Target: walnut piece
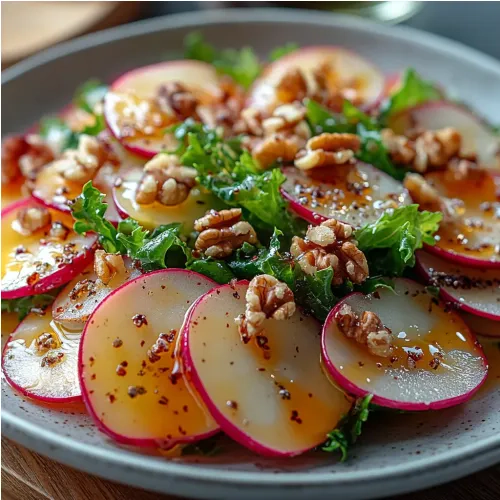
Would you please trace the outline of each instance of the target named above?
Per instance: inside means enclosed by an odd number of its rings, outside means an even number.
[[[301,101],[308,96],[308,86],[307,81],[302,71],[298,68],[290,68],[282,75],[276,86],[277,95],[279,102],[286,103],[291,103],[295,101]]]
[[[352,310],[351,306],[344,304],[335,315],[335,320],[339,330],[349,338],[355,339],[359,344],[366,345],[370,353],[376,356],[383,357],[387,357],[391,356],[393,350],[392,341],[392,333],[382,323],[379,317],[374,313],[370,311],[363,311],[361,317]]]
[[[293,161],[301,146],[300,141],[298,141],[292,137],[286,137],[281,134],[274,134],[257,142],[252,149],[252,155],[262,169],[266,169],[279,162],[282,163],[289,163]]]
[[[22,209],[17,213],[17,222],[23,230],[30,234],[49,225],[51,222],[51,215],[48,209],[42,206],[35,206]]]
[[[136,202],[140,204],[151,204],[156,200],[167,206],[172,206],[180,204],[187,199],[191,190],[196,185],[196,169],[180,165],[178,159],[175,155],[171,155],[160,153],[153,158],[144,166],[144,172],[135,194]]]
[[[95,137],[83,134],[80,136],[77,149],[69,149],[64,152],[61,158],[52,163],[55,169],[64,179],[83,185],[88,181],[93,179],[98,170],[108,161],[116,161],[110,153],[104,143]]]
[[[309,227],[305,240],[295,235],[292,241],[290,252],[305,273],[311,275],[320,270],[332,267],[334,272],[333,283],[339,285],[348,279],[354,283],[359,284],[366,280],[369,274],[368,264],[365,255],[357,246],[352,234],[352,227],[334,219],[330,219],[317,226]]]
[[[305,150],[300,153],[295,160],[295,166],[303,170],[309,170],[318,167],[324,167],[340,165],[351,163],[356,153],[360,147],[360,139],[356,134],[340,133],[323,133],[308,140]]]
[[[116,274],[124,274],[126,271],[122,255],[117,254],[107,253],[103,250],[98,249],[95,253],[94,260],[94,271],[101,282],[106,286]]]
[[[188,118],[192,117],[196,119],[198,118],[196,111],[199,102],[195,95],[180,82],[172,81],[161,86],[158,91],[157,97],[157,101],[161,109],[169,114],[175,114],[179,120],[183,121]]]
[[[58,240],[64,240],[68,237],[70,230],[70,229],[61,222],[59,221],[53,221],[51,227],[49,231],[49,237]]]
[[[245,221],[241,221],[241,209],[233,208],[233,209],[217,211],[211,210],[203,217],[195,221],[194,228],[199,234],[195,243],[195,249],[200,252],[203,252],[206,256],[221,259],[225,258],[232,254],[233,250],[239,248],[246,242],[255,245],[258,241],[255,231],[251,225]]]
[[[245,313],[235,318],[242,340],[246,343],[253,337],[258,335],[264,331],[264,320],[269,319],[284,320],[290,318],[294,313],[296,309],[293,293],[286,284],[269,275],[263,274],[253,278],[249,284],[246,294],[246,306]]]

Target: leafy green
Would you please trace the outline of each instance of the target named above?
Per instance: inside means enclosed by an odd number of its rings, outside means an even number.
[[[225,284],[235,278],[235,277],[231,270],[225,262],[221,260],[209,259],[200,259],[192,261],[187,267],[191,270],[207,276],[220,284]]]
[[[289,42],[284,45],[276,47],[269,53],[268,57],[269,61],[273,62],[291,53],[296,51],[299,47],[298,43],[293,42]]]
[[[40,136],[50,143],[60,145],[60,149],[63,150],[70,148],[75,149],[78,145],[79,134],[71,130],[62,119],[55,117],[45,117],[40,121],[39,128]]]
[[[343,417],[339,423],[338,427],[332,431],[327,435],[327,439],[321,449],[327,452],[333,452],[340,451],[342,462],[346,460],[348,456],[348,450],[355,443],[362,432],[363,424],[367,421],[371,410],[370,403],[373,395],[369,394],[363,398],[358,398],[348,414]]]
[[[73,102],[75,106],[91,114],[95,114],[95,108],[98,103],[102,102],[104,96],[108,90],[108,86],[99,81],[94,79],[86,82],[78,88],[74,95]]]
[[[393,282],[389,279],[384,278],[379,276],[373,276],[366,279],[362,284],[354,286],[354,290],[365,294],[369,294],[374,292],[380,288],[385,289],[394,290],[394,286]]]
[[[247,89],[260,74],[262,70],[262,66],[257,56],[251,47],[244,47],[238,50],[234,49],[226,49],[219,51],[210,44],[204,40],[203,36],[198,32],[192,32],[184,39],[185,53],[185,58],[190,59],[200,60],[214,65],[219,72],[226,74],[232,77],[234,81]]]
[[[371,275],[400,276],[406,267],[413,267],[415,263],[415,251],[423,246],[423,242],[432,245],[436,242],[432,236],[438,229],[443,214],[437,212],[419,211],[418,205],[414,204],[387,211],[378,220],[359,229],[354,234],[358,242],[358,246],[365,254],[369,263]]]
[[[207,438],[196,442],[196,443],[189,444],[182,447],[181,454],[183,456],[197,455],[208,456],[213,456],[218,454],[222,451],[222,447],[218,443],[218,436]]]
[[[381,119],[385,124],[391,116],[404,110],[423,103],[442,99],[443,95],[442,92],[436,85],[421,78],[414,69],[410,68],[405,71],[402,78],[402,82],[400,87],[384,104],[382,108]]]
[[[14,313],[18,314],[18,318],[21,322],[33,309],[42,310],[54,302],[55,297],[59,291],[59,288],[48,293],[31,296],[22,297],[17,299],[1,300],[1,312]]]

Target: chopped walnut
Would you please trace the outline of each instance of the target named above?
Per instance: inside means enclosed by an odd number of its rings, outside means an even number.
[[[270,137],[265,138],[257,142],[252,149],[252,155],[262,169],[266,169],[272,166],[278,162],[284,163],[288,163],[293,161],[301,146],[299,141],[292,137],[285,137],[280,134],[275,134]]]
[[[308,140],[305,150],[300,153],[295,160],[295,166],[303,170],[309,170],[318,167],[333,166],[351,163],[356,153],[360,147],[360,139],[356,134],[338,133],[323,133]]]
[[[2,143],[2,184],[7,183],[12,181],[20,175],[24,176],[28,180],[34,180],[39,172],[43,167],[54,159],[54,155],[52,149],[37,135],[31,134],[26,136],[11,136],[4,139]]]
[[[58,347],[59,343],[52,333],[48,332],[45,332],[35,339],[35,346],[37,351],[41,353],[48,351],[50,349],[54,349]]]
[[[107,253],[103,250],[96,250],[94,258],[94,270],[97,276],[104,285],[107,285],[116,274],[124,274],[126,271],[122,255]]]
[[[202,252],[207,256],[220,259],[225,258],[232,254],[233,250],[239,248],[246,242],[255,245],[258,241],[255,231],[251,225],[245,221],[241,221],[241,209],[232,209],[228,210],[222,210],[218,212],[214,210],[209,211],[205,216],[195,221],[194,226],[195,230],[200,232],[195,243],[195,250]]]
[[[199,103],[198,100],[191,91],[190,91],[180,82],[173,81],[162,85],[159,89],[157,97],[157,101],[161,109],[169,114],[175,114],[179,120],[183,121],[184,120],[191,117],[198,118],[196,110]]]
[[[51,222],[51,215],[48,209],[42,206],[35,206],[22,209],[17,213],[17,222],[22,229],[30,234],[49,225]]]
[[[135,196],[136,202],[140,204],[150,204],[157,200],[164,205],[169,206],[178,205],[187,199],[191,190],[196,185],[196,169],[180,165],[178,159],[175,155],[158,154],[145,165],[143,176],[137,188]]]
[[[104,143],[95,137],[81,134],[77,149],[69,149],[64,152],[61,158],[55,161],[51,164],[59,174],[65,179],[83,185],[88,181],[93,179],[98,170],[108,161],[115,161]]]
[[[368,264],[365,255],[358,247],[352,235],[352,227],[334,219],[330,219],[317,226],[309,227],[305,239],[295,236],[292,241],[290,252],[305,273],[311,275],[320,270],[332,267],[334,273],[333,282],[336,286],[348,279],[357,284],[364,282],[369,274]]]
[[[61,240],[65,240],[68,236],[70,232],[70,228],[69,228],[59,221],[53,221],[51,227],[49,231],[49,237],[54,239]]]
[[[278,100],[283,103],[291,103],[295,101],[301,101],[308,96],[308,86],[307,81],[302,71],[298,68],[290,68],[282,75],[276,86]]]
[[[286,284],[269,275],[263,274],[253,278],[249,284],[246,294],[246,306],[245,313],[235,318],[242,340],[246,343],[253,337],[263,332],[264,328],[263,324],[266,319],[284,320],[290,318],[294,313],[296,309],[293,293]]]
[[[371,354],[381,357],[387,357],[391,356],[393,349],[391,332],[382,323],[379,317],[374,313],[370,311],[363,311],[361,317],[352,310],[351,306],[344,304],[335,315],[335,320],[339,330],[349,338],[353,338],[359,343],[366,346]]]

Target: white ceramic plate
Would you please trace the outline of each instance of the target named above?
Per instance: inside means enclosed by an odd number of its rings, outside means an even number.
[[[96,431],[90,420],[80,408],[55,409],[34,404],[14,393],[2,379],[2,430],[5,435],[28,447],[74,467],[111,479],[163,492],[201,498],[322,498],[326,496],[346,499],[379,497],[419,489],[454,479],[500,461],[500,409],[499,372],[497,368],[496,387],[494,378],[466,405],[434,413],[406,414],[374,413],[347,463],[338,463],[336,457],[315,453],[289,460],[264,460],[228,443],[233,451],[198,463],[168,460],[158,456],[140,454],[138,449],[120,448]],[[2,79],[2,125],[4,134],[24,129],[43,114],[57,109],[70,100],[74,89],[91,76],[109,80],[129,68],[180,56],[183,36],[193,29],[202,29],[207,37],[221,47],[250,45],[263,54],[273,47],[291,41],[301,44],[339,44],[358,52],[389,73],[411,65],[424,75],[440,82],[491,120],[500,121],[500,64],[491,58],[454,42],[406,28],[392,28],[349,17],[300,11],[257,9],[240,11],[212,11],[172,16],[139,23],[92,35],[51,49],[6,71]]]

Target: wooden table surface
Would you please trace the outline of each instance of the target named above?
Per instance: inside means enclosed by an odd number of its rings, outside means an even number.
[[[168,496],[152,493],[98,478],[57,463],[3,438],[2,443],[2,467],[1,496],[3,500],[44,500],[48,499],[61,500],[102,500],[174,500],[179,497]],[[500,496],[500,466],[496,466],[455,482],[419,492],[395,497],[394,500],[452,500],[498,500]]]

